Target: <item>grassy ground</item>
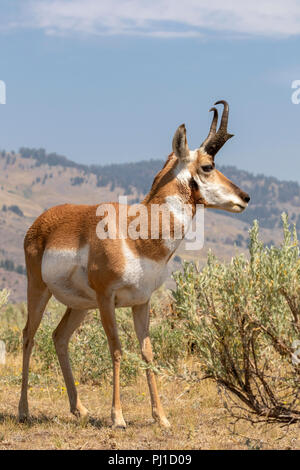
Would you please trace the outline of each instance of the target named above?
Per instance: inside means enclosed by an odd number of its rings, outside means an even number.
[[[111,388],[109,382],[101,386],[78,385],[82,402],[88,407],[91,417],[88,423],[81,423],[69,413],[68,401],[63,382],[59,375],[49,382],[45,381],[30,387],[29,402],[32,418],[29,423],[19,424],[16,417],[20,388],[19,382],[22,357],[8,354],[7,364],[0,367],[0,449],[221,449],[300,449],[300,427],[296,425],[283,428],[278,425],[260,425],[253,426],[248,423],[240,423],[234,426],[224,407],[215,387],[210,381],[204,381],[191,386],[186,381],[159,379],[160,394],[168,417],[172,425],[171,430],[162,430],[152,421],[146,379],[142,376],[138,377],[134,384],[122,388],[123,413],[127,423],[127,430],[112,430],[110,418]]]

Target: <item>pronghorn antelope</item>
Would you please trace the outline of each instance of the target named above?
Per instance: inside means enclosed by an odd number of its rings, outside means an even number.
[[[83,320],[90,309],[99,308],[103,326],[107,336],[113,364],[113,394],[111,415],[114,427],[126,427],[121,408],[119,375],[121,356],[121,346],[118,335],[115,313],[115,307],[132,307],[135,330],[140,344],[142,356],[146,363],[151,364],[153,357],[149,333],[149,302],[152,292],[163,283],[166,273],[166,266],[181,240],[166,240],[161,236],[155,239],[150,237],[133,239],[121,236],[119,226],[115,238],[100,239],[95,232],[100,219],[97,214],[102,204],[95,206],[66,204],[51,208],[38,217],[26,234],[24,244],[28,282],[28,318],[23,333],[23,371],[21,396],[19,406],[19,419],[24,420],[28,415],[27,391],[29,363],[34,337],[49,299],[53,295],[68,308],[53,334],[53,339],[66,385],[72,413],[83,418],[88,413],[78,397],[68,356],[68,344],[70,337]],[[247,207],[250,197],[215,168],[214,156],[232,135],[227,132],[229,107],[226,101],[217,101],[224,106],[220,125],[217,131],[218,110],[212,107],[213,117],[208,136],[197,150],[188,150],[185,125],[181,125],[175,133],[172,143],[172,151],[162,169],[156,176],[149,193],[141,203],[149,215],[152,204],[167,204],[172,215],[171,228],[183,222],[177,220],[179,208],[185,204],[191,205],[194,213],[199,202],[207,208],[215,208],[238,213]],[[162,426],[169,426],[158,393],[154,374],[150,366],[146,371],[152,407],[152,416]],[[121,209],[120,204],[112,203],[117,214]]]

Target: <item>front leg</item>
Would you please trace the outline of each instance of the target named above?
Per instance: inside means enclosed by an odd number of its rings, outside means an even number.
[[[142,356],[147,364],[153,364],[153,355],[151,343],[149,335],[149,323],[150,319],[149,310],[149,301],[145,304],[132,307],[135,330],[140,344]],[[151,401],[153,418],[163,427],[170,427],[170,424],[166,417],[158,394],[155,376],[153,371],[150,369],[146,370]]]
[[[122,352],[121,350],[121,346],[118,334],[115,313],[114,301],[113,297],[108,298],[97,294],[97,298],[100,311],[102,324],[108,339],[113,365],[113,395],[111,415],[114,428],[125,428],[126,424],[122,414],[122,411],[120,397],[120,365]]]

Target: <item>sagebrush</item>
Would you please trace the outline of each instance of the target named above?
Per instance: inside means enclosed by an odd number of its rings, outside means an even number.
[[[194,264],[185,264],[183,272],[175,274],[176,288],[173,293],[177,311],[185,325],[186,332],[193,342],[194,350],[202,366],[203,373],[223,387],[230,395],[231,401],[227,405],[233,415],[239,418],[293,422],[300,420],[299,382],[300,376],[300,348],[300,275],[299,247],[295,227],[290,229],[285,213],[282,217],[283,227],[283,241],[280,247],[266,247],[259,239],[259,228],[256,220],[250,232],[249,257],[243,255],[235,256],[229,264],[221,263],[211,253],[204,269],[199,273]]]
[[[150,335],[153,343],[155,371],[170,378],[179,377],[190,382],[208,379],[215,381],[225,392],[225,404],[232,416],[253,420],[274,420],[289,423],[300,421],[299,381],[300,375],[300,272],[299,247],[295,227],[289,227],[287,216],[282,215],[283,241],[281,246],[265,247],[259,238],[259,227],[256,220],[249,233],[249,254],[234,256],[230,263],[220,262],[211,252],[204,268],[200,271],[194,263],[185,263],[182,271],[174,274],[175,287],[172,291],[160,290],[152,298]],[[97,311],[92,311],[70,341],[70,356],[76,379],[82,383],[98,383],[111,378],[112,370],[107,340]],[[64,312],[64,307],[53,299],[48,306],[41,325],[36,335],[33,355],[35,373],[31,375],[30,381],[51,380],[61,378],[59,367],[52,339],[52,333]],[[123,352],[121,377],[123,384],[132,381],[147,365],[141,360],[130,309],[121,309],[116,312]],[[8,352],[19,353],[22,347],[22,331],[26,318],[25,307],[17,308],[10,305],[2,310],[0,325],[0,339],[5,341]],[[7,293],[1,293],[0,304],[7,300]]]

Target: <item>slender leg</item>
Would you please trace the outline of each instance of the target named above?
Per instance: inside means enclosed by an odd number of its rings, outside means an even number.
[[[34,336],[41,321],[44,310],[51,296],[51,294],[45,284],[41,283],[38,286],[33,284],[29,279],[28,284],[28,313],[27,322],[23,332],[23,357],[22,380],[21,396],[19,403],[19,420],[23,421],[27,419],[29,415],[27,394],[28,384],[29,366],[30,358],[34,342]]]
[[[86,315],[88,311],[68,308],[65,313],[59,324],[53,333],[53,339],[66,386],[70,404],[70,409],[73,414],[78,417],[86,417],[88,414],[88,410],[81,404],[74,381],[68,354],[68,346],[70,338],[74,332],[81,323]]]
[[[126,424],[122,412],[120,397],[120,365],[122,352],[119,338],[117,328],[113,298],[108,299],[104,297],[98,296],[98,303],[100,311],[102,324],[108,339],[113,365],[113,395],[111,415],[114,428],[125,428]]]
[[[149,301],[145,304],[132,307],[135,330],[140,344],[142,356],[146,363],[152,364],[153,358],[152,348],[149,335],[149,323],[150,319],[149,314]],[[166,417],[158,394],[155,376],[153,371],[151,369],[147,369],[146,371],[152,407],[152,416],[162,427],[171,427]]]

